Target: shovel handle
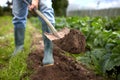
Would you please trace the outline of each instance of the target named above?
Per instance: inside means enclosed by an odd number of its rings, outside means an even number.
[[[56,35],[54,36],[59,37],[59,34],[58,36],[57,31],[47,18],[41,13],[38,9],[34,8],[35,13],[43,19],[47,24],[50,30],[52,31],[53,35]],[[30,3],[28,1],[24,0],[23,0],[29,7],[30,5]]]
[[[39,16],[45,21],[52,32],[56,37],[59,37],[59,34],[58,36],[57,31],[47,18],[37,9],[34,9],[35,13]]]

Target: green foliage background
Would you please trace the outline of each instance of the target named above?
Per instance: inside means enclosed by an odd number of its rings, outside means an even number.
[[[12,9],[8,7],[1,7],[0,5],[0,16],[3,16],[8,15],[6,16],[11,15],[12,15]]]
[[[52,0],[53,4],[53,7],[55,12],[55,16],[66,16],[66,11],[68,4],[68,0],[58,0],[60,1],[56,0]]]
[[[3,9],[0,5],[0,16],[4,15],[3,14]]]

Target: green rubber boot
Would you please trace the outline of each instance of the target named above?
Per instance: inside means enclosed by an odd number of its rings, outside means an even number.
[[[54,63],[53,54],[53,43],[43,34],[44,46],[44,54],[43,61],[42,62],[44,66],[51,65],[55,64]],[[44,34],[44,32],[46,32],[50,33],[50,31],[47,25],[48,24],[42,24],[42,29]]]
[[[24,41],[25,31],[25,27],[15,27],[14,30],[15,44],[15,48],[13,54],[12,52],[12,56],[15,56],[16,54],[21,52],[22,50],[23,52],[24,45]]]

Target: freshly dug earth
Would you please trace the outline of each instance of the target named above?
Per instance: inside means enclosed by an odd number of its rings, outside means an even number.
[[[58,40],[54,40],[53,43],[54,43],[63,50],[71,53],[76,53],[74,54],[78,53],[78,54],[85,51],[85,43],[86,43],[84,35],[78,30],[74,29],[71,29],[69,33],[66,35],[64,35],[66,36]]]
[[[30,76],[30,80],[103,80],[100,76],[96,76],[93,72],[87,69],[83,66],[70,57],[66,56],[65,57],[64,51],[63,51],[59,48],[56,46],[54,46],[54,52],[53,50],[54,54],[55,64],[52,66],[46,66],[48,67],[42,66],[42,61],[43,57],[44,47],[41,36],[40,37],[38,33],[34,33],[33,35],[34,35],[32,39],[34,39],[33,42],[33,44],[31,46],[32,50],[28,57],[27,62],[28,69],[33,70],[33,72]]]

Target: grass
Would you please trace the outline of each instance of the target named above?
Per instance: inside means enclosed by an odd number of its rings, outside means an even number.
[[[12,31],[10,31],[11,29],[12,28],[13,28],[12,22],[12,18],[7,16],[3,16],[5,17],[0,17],[0,36],[4,35]]]
[[[29,19],[32,24],[36,29],[39,33],[43,33],[42,32],[41,28],[42,30],[41,23],[37,17],[32,17]]]
[[[13,27],[11,19],[12,21],[12,17],[4,16],[5,17],[0,17],[0,64],[1,64],[6,61],[3,60],[4,56],[5,57],[11,53],[12,53],[13,49],[14,42],[13,41],[13,32],[12,34],[13,30]]]
[[[14,34],[13,30],[12,17],[10,16],[2,16],[4,17],[0,17],[0,25],[1,23],[0,28],[0,80],[20,80],[21,78],[24,74],[29,73],[29,71],[27,69],[26,59],[28,55],[30,52],[31,39],[31,35],[33,30],[32,27],[26,27],[25,42],[24,40],[25,44],[24,47],[24,51],[20,53],[14,57],[13,57],[8,60],[7,59],[10,54],[12,54],[12,53],[14,49],[14,36],[13,32]],[[29,77],[25,77],[24,80],[29,80]],[[29,25],[28,23],[27,26]]]

